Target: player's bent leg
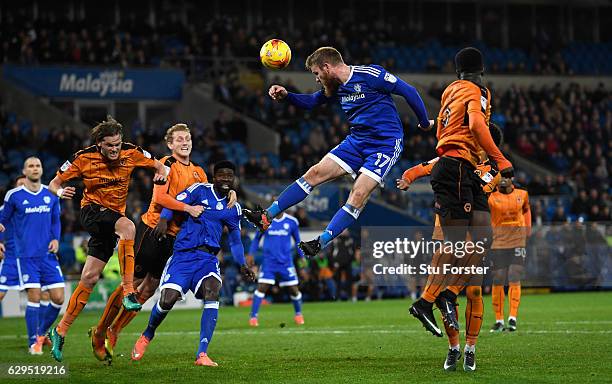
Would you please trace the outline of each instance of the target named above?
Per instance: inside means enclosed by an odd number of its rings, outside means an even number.
[[[50,341],[47,336],[48,331],[57,318],[63,305],[65,298],[65,291],[64,287],[50,288],[46,291],[49,303],[44,313],[41,313],[41,323],[39,327],[43,345],[51,345]]]
[[[114,353],[114,343],[108,338],[108,331],[112,323],[122,310],[123,288],[120,283],[111,294],[108,299],[103,313],[97,325],[90,330],[90,335],[94,356],[99,360],[112,360]]]
[[[136,291],[134,285],[134,267],[135,261],[134,242],[136,230],[134,223],[126,217],[120,217],[115,224],[115,232],[120,238],[118,246],[119,250],[118,254],[121,272],[123,292],[123,305],[127,311],[139,311],[142,306],[138,301],[136,295]]]
[[[25,313],[25,317],[28,339],[29,353],[33,355],[42,355],[42,340],[40,343],[38,339],[39,333],[40,307],[41,291],[40,287],[36,288],[30,288],[26,289],[27,297],[27,304]]]
[[[324,231],[318,238],[307,242],[302,242],[298,245],[307,257],[312,257],[319,253],[321,249],[326,247],[331,241],[357,220],[361,211],[365,206],[371,194],[379,184],[379,181],[366,174],[362,174],[356,179],[346,204],[341,209],[337,211]]]
[[[258,315],[259,309],[271,284],[264,283],[260,282],[258,286],[253,295],[251,313],[250,311],[249,325],[253,327],[258,327],[259,323],[258,322]]]
[[[210,343],[216,326],[219,306],[219,294],[221,287],[221,282],[215,275],[205,278],[199,289],[199,293],[196,293],[196,297],[204,297],[204,307],[201,318],[200,340],[196,358],[195,365],[206,366],[217,366],[218,364],[211,360],[207,354],[207,350]]]
[[[295,315],[294,316],[294,322],[298,325],[304,325],[304,318],[302,312],[302,295],[299,290],[297,285],[288,286],[288,288],[290,293],[290,297],[292,301],[294,308]]]
[[[347,173],[344,169],[330,158],[326,156],[318,163],[310,168],[303,176],[287,187],[271,205],[265,211],[259,208],[254,210],[243,209],[243,213],[246,219],[258,227],[260,230],[265,231],[271,223],[272,218],[287,209],[301,202],[311,193],[313,188],[325,182],[339,177]]]
[[[524,265],[512,264],[508,269],[508,278],[509,286],[508,291],[510,311],[509,310],[508,326],[508,330],[512,332],[516,331],[517,327],[517,323],[518,309],[520,305],[521,295],[521,284],[520,280],[524,271]]]
[[[125,308],[121,308],[121,309],[111,325],[107,330],[106,337],[106,342],[114,348],[117,342],[118,337],[122,330],[137,316],[138,312],[130,311],[126,311]],[[142,305],[151,297],[153,296],[160,282],[160,279],[150,276],[148,273],[145,279],[137,279],[134,285],[138,285],[137,298],[138,302]]]
[[[57,327],[52,328],[48,334],[52,344],[51,352],[54,359],[61,362],[63,359],[63,353],[64,339],[69,329],[74,321],[78,316],[87,303],[90,295],[94,286],[97,282],[106,264],[106,262],[92,256],[87,256],[87,258],[81,274],[81,279],[71,296],[65,313],[62,318]]]
[[[490,332],[495,333],[501,332],[505,330],[504,317],[505,294],[504,289],[504,285],[506,280],[507,268],[499,268],[493,270],[493,277],[491,297],[496,320],[493,326],[491,327]]]
[[[131,359],[134,361],[138,361],[142,359],[151,340],[154,338],[156,330],[166,317],[168,313],[173,307],[176,302],[182,297],[182,292],[176,290],[172,288],[166,288],[162,290],[160,299],[153,308],[149,320],[147,327],[136,342],[131,353]]]

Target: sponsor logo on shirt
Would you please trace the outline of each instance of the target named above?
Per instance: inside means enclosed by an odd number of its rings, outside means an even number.
[[[285,236],[289,235],[289,232],[287,230],[281,229],[277,229],[279,230],[268,230],[267,234],[273,236]]]
[[[51,212],[51,208],[46,205],[40,205],[36,207],[29,207],[25,209],[25,213],[27,214],[34,213],[47,213]]]

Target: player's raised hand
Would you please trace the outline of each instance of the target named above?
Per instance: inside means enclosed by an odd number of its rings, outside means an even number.
[[[59,249],[59,241],[55,239],[53,240],[51,240],[48,246],[48,252],[53,253],[57,253]]]
[[[288,92],[283,86],[277,85],[272,85],[269,90],[269,95],[273,100],[278,101],[279,101],[283,99],[287,96]]]
[[[185,208],[185,212],[186,212],[192,216],[192,217],[196,218],[200,216],[204,210],[204,207],[200,205],[193,206],[187,205]]]
[[[75,187],[66,187],[59,190],[58,191],[58,196],[62,199],[70,199],[75,195],[76,191]]]
[[[227,209],[229,209],[233,208],[237,201],[237,195],[235,191],[234,190],[230,190],[228,194],[228,198],[229,198],[227,206]]]
[[[241,274],[247,282],[254,282],[256,279],[256,275],[254,271],[249,267],[246,266],[248,265],[242,265],[240,268],[240,272]]]
[[[408,189],[409,188],[411,184],[408,180],[402,179],[396,179],[396,184],[397,188],[404,191]]]
[[[158,239],[158,241],[160,241],[166,238],[167,226],[167,220],[162,218],[161,217],[158,223],[153,230],[154,237]]]

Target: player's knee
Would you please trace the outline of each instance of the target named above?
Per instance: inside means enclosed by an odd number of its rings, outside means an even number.
[[[494,271],[493,278],[493,285],[503,285],[505,284],[506,276],[503,270],[501,271]]]
[[[305,173],[303,177],[306,182],[308,182],[312,187],[321,183],[322,175],[321,167],[317,164],[309,168],[307,172]]]
[[[261,284],[258,284],[257,290],[262,293],[266,294],[269,288],[269,286],[268,284],[264,284],[260,283]]]
[[[135,238],[136,228],[133,222],[126,218],[122,218],[117,221],[116,228],[118,234],[122,240],[131,240]]]
[[[63,304],[65,299],[64,290],[62,289],[50,294],[50,301],[57,305],[61,305]]]
[[[369,196],[369,192],[360,188],[359,188],[352,191],[350,196],[348,200],[348,203],[354,207],[360,209],[364,206]]]
[[[213,278],[207,278],[203,284],[204,288],[203,296],[205,300],[212,301],[216,301],[219,299],[219,295],[221,286],[221,283],[217,279]]]
[[[29,302],[33,302],[36,303],[40,302],[41,298],[41,293],[40,289],[37,288],[27,289],[27,297]]]
[[[176,302],[178,301],[181,296],[180,292],[176,291],[172,289],[163,289],[159,302],[159,305],[162,310],[167,311],[171,310]]]
[[[482,296],[482,290],[480,286],[468,286],[466,290],[466,295],[468,300],[472,301],[477,300],[481,300]]]

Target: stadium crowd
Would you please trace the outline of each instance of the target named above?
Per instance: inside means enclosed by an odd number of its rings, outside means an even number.
[[[94,23],[81,19],[68,20],[62,15],[44,12],[34,21],[22,13],[15,13],[10,11],[3,12],[0,24],[0,62],[30,65],[41,64],[104,65],[131,67],[154,65],[181,67],[189,72],[197,71],[224,70],[218,60],[240,57],[256,61],[261,43],[274,36],[282,36],[293,49],[292,67],[301,69],[305,56],[319,46],[332,45],[338,48],[348,61],[364,63],[377,62],[392,70],[402,70],[416,72],[452,72],[452,63],[449,59],[460,44],[471,42],[487,53],[489,71],[495,73],[573,74],[578,73],[609,73],[612,69],[609,58],[612,54],[611,43],[569,42],[541,25],[534,38],[521,40],[532,42],[526,45],[511,41],[508,49],[499,48],[502,41],[477,41],[475,30],[459,22],[453,32],[419,30],[396,15],[390,15],[383,20],[361,20],[345,15],[333,20],[317,20],[297,28],[279,30],[286,20],[252,24],[249,29],[241,17],[198,17],[194,15],[183,21],[174,15],[160,19],[154,24],[148,23],[146,19],[126,18],[119,24],[112,22]],[[329,13],[342,13],[341,7],[332,4]],[[108,16],[112,21],[113,14],[109,8]],[[296,8],[296,14],[302,10]]]

